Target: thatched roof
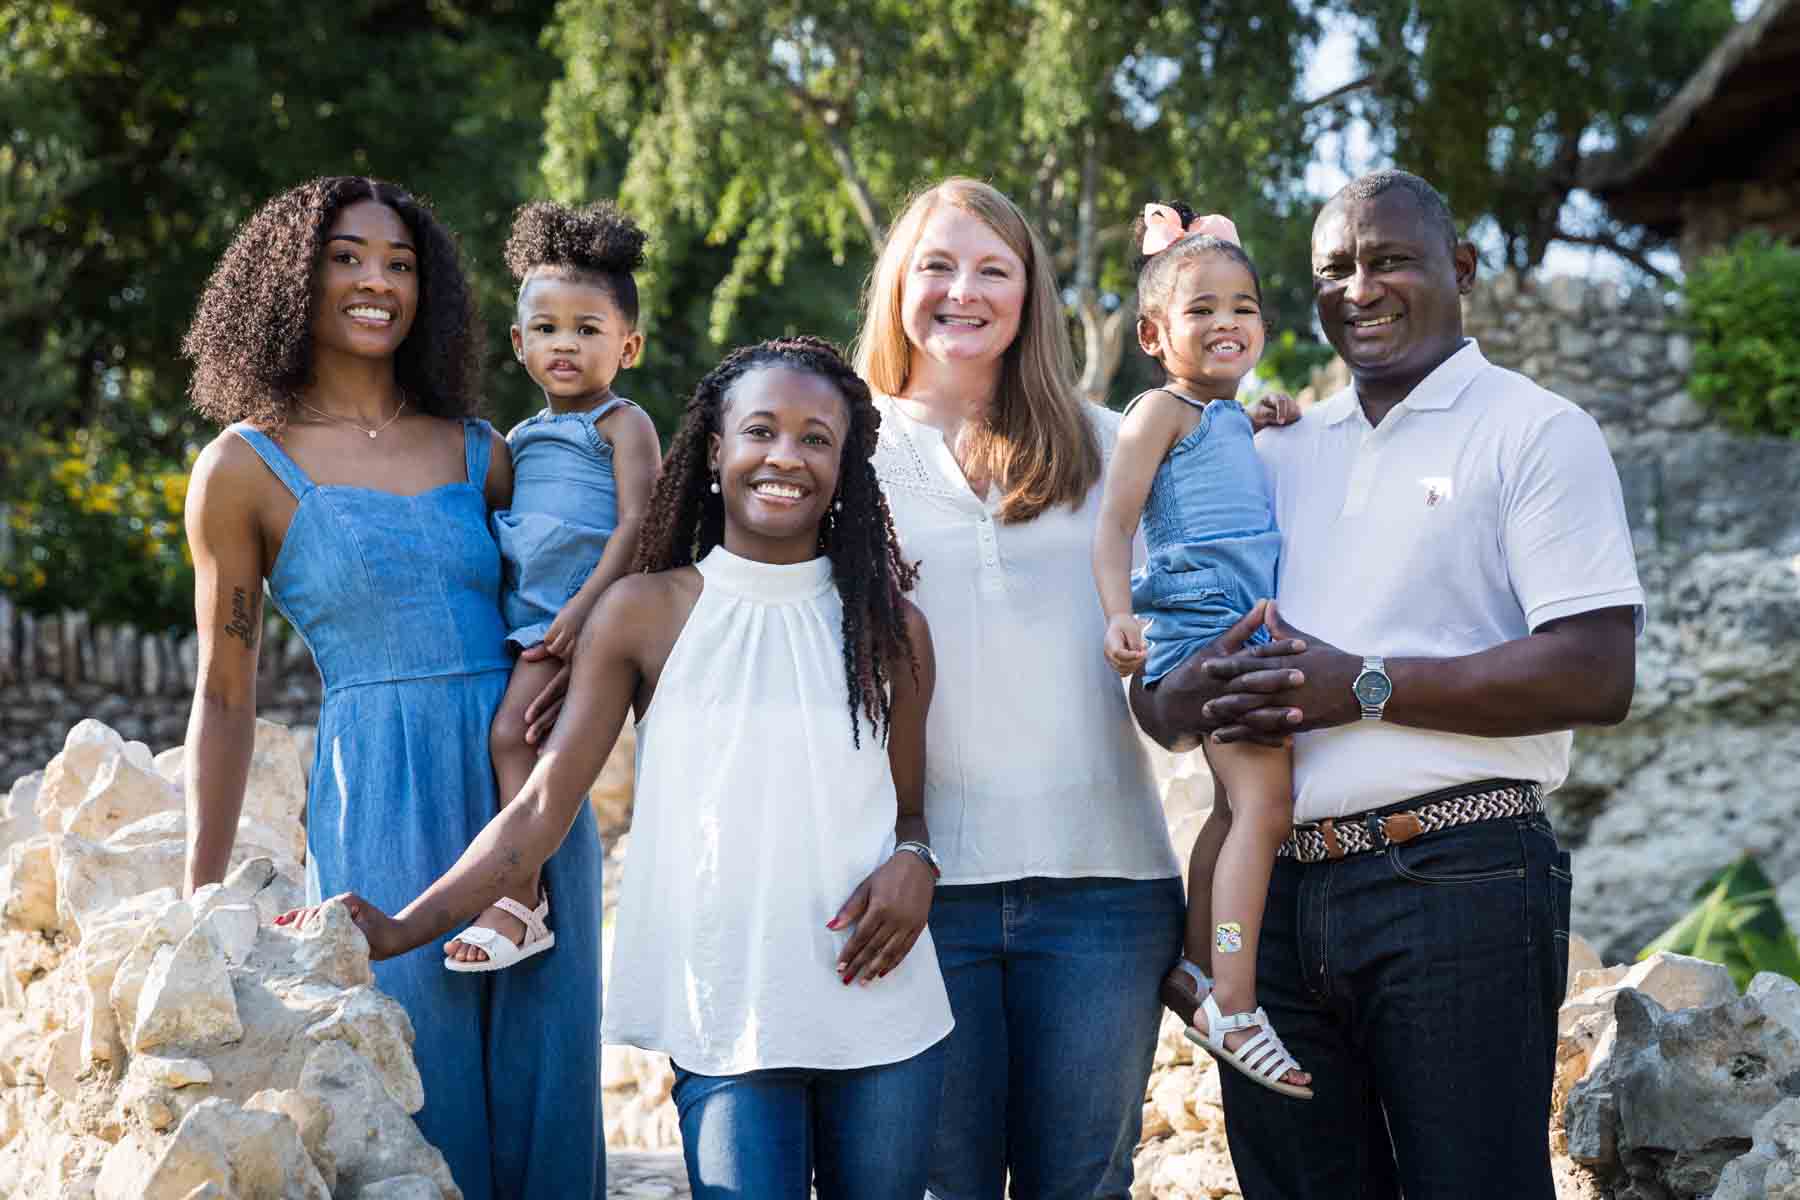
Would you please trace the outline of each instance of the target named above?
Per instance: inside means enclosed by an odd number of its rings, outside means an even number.
[[[1682,196],[1722,182],[1793,179],[1800,176],[1800,0],[1764,0],[1756,12],[1727,35],[1676,96],[1661,110],[1632,154],[1597,161],[1582,182],[1602,197],[1617,216],[1668,236],[1680,232]]]

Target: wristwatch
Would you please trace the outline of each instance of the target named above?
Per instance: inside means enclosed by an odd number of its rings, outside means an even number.
[[[1393,690],[1392,682],[1385,670],[1383,657],[1379,656],[1368,656],[1363,658],[1363,668],[1353,682],[1352,690],[1361,708],[1363,720],[1382,720],[1385,705],[1391,697]]]
[[[936,855],[928,844],[917,841],[902,841],[895,846],[895,853],[906,852],[914,854],[926,864],[933,874],[934,882],[941,877],[941,865]]]

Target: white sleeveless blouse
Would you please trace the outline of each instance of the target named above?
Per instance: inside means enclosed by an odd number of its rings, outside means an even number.
[[[896,795],[885,746],[861,719],[861,748],[853,747],[842,651],[842,607],[827,557],[793,565],[763,564],[738,557],[720,546],[697,564],[704,587],[664,666],[650,709],[639,723],[634,820],[616,920],[609,991],[604,1008],[604,1040],[665,1052],[681,1067],[704,1075],[727,1075],[768,1068],[852,1069],[902,1061],[930,1047],[950,1032],[952,1016],[928,929],[896,969],[870,985],[844,985],[834,968],[852,931],[825,928],[855,887],[894,852]]]

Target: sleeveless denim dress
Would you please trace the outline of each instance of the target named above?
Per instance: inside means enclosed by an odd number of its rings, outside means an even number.
[[[1142,517],[1148,557],[1132,578],[1133,612],[1152,621],[1145,634],[1150,648],[1143,681],[1149,687],[1195,652],[1221,636],[1261,598],[1273,597],[1280,545],[1269,489],[1253,440],[1254,428],[1247,411],[1234,399],[1217,399],[1204,403],[1168,391],[1202,413],[1198,425],[1170,449],[1154,475]],[[1267,631],[1259,629],[1251,641],[1268,642]]]
[[[501,562],[488,529],[484,491],[493,432],[486,422],[464,420],[467,479],[410,497],[351,485],[315,485],[270,437],[244,423],[232,426],[299,502],[268,580],[271,599],[309,646],[325,683],[307,808],[308,900],[353,889],[392,915],[451,866],[497,810],[487,733],[510,676],[498,601]],[[604,1172],[599,1076],[601,850],[591,810],[584,804],[570,834],[544,868],[558,940],[554,950],[494,974],[452,974],[441,965],[441,941],[374,966],[376,984],[402,1004],[411,1019],[427,1104],[414,1119],[446,1159],[467,1200],[602,1196]]]
[[[515,472],[511,508],[493,513],[492,523],[503,561],[502,614],[509,630],[508,647],[519,652],[542,642],[558,612],[592,574],[619,519],[611,442],[597,429],[598,422],[630,400],[616,397],[592,411],[558,414],[547,409],[523,421],[507,435]]]

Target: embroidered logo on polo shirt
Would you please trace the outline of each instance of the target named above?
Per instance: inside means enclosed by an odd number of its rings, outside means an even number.
[[[1452,498],[1454,489],[1452,477],[1422,477],[1418,480],[1425,492],[1425,507],[1434,508],[1443,502]]]

